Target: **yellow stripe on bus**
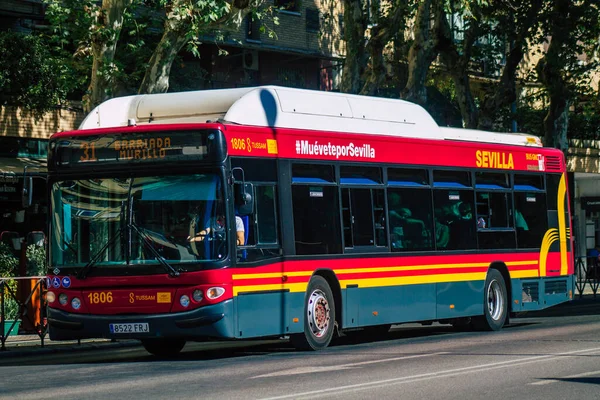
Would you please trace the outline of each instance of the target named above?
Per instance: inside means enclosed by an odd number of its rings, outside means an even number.
[[[438,274],[432,275],[405,276],[399,277],[376,278],[348,279],[340,280],[341,288],[345,289],[350,285],[357,285],[361,288],[366,288],[392,286],[399,286],[419,284],[477,281],[484,281],[488,272],[478,272],[476,273]],[[302,283],[287,283],[258,285],[236,286],[232,289],[235,297],[240,293],[281,290],[287,290],[290,292],[305,292],[308,285],[308,282]],[[532,270],[514,271],[511,274],[511,278],[527,278],[538,277],[538,269],[530,269]]]
[[[420,265],[403,266],[385,267],[378,267],[368,268],[370,267],[347,269],[334,269],[335,274],[350,274],[375,272],[388,272],[414,270],[425,271],[427,270],[438,269],[442,270],[447,269],[466,268],[481,267],[487,267],[491,263],[483,263],[444,264]],[[308,271],[283,272],[247,274],[234,274],[231,279],[236,280],[259,279],[272,278],[280,278],[284,275],[288,277],[310,276],[315,272],[312,270],[306,270]],[[506,266],[512,266],[529,265],[538,267],[538,260],[527,260],[521,261],[506,262]],[[511,276],[514,274],[511,271]]]
[[[372,287],[395,286],[400,286],[416,284],[425,284],[432,283],[453,282],[476,281],[482,281],[486,279],[486,272],[480,272],[476,273],[456,274],[423,275],[417,276],[409,276],[393,278],[379,278],[348,280],[339,281],[343,289],[350,285],[357,285],[361,288]]]

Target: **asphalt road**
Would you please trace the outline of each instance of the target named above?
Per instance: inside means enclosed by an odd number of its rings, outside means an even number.
[[[296,352],[285,340],[273,341],[200,344],[188,344],[179,358],[158,360],[150,356],[139,346],[41,355],[0,360],[0,398],[21,399],[46,398],[77,399],[152,399],[156,398],[217,399],[436,399],[600,399],[600,300],[592,303],[577,303],[539,313],[532,313],[513,320],[511,326],[494,333],[458,332],[446,326],[438,325],[429,326],[405,325],[398,326],[382,339],[366,341],[344,339],[323,352]]]

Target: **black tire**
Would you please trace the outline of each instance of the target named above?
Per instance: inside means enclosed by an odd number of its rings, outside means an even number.
[[[483,316],[475,317],[472,322],[474,329],[484,331],[499,331],[504,325],[508,316],[508,305],[506,284],[502,275],[497,269],[490,269],[487,275],[484,290]]]
[[[330,287],[326,280],[320,276],[314,276],[310,281],[306,292],[304,308],[304,332],[299,334],[295,334],[290,337],[292,343],[295,348],[299,350],[313,350],[313,351],[325,349],[330,343],[334,334],[335,328],[335,307],[334,298]]]
[[[169,357],[177,355],[182,350],[186,343],[186,340],[174,339],[145,339],[141,341],[144,348],[150,353],[158,357]]]

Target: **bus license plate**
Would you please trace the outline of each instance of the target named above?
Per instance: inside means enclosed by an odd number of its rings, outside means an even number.
[[[116,323],[114,324],[109,324],[110,333],[116,334],[139,333],[149,333],[149,323]]]

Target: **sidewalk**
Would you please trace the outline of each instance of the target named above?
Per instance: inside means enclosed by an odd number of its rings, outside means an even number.
[[[8,336],[5,345],[5,351],[0,350],[0,359],[38,355],[91,350],[120,347],[142,346],[140,342],[136,340],[123,340],[115,341],[108,339],[88,339],[69,341],[51,341],[47,334],[45,338],[43,347],[41,338],[35,334],[21,334]]]

